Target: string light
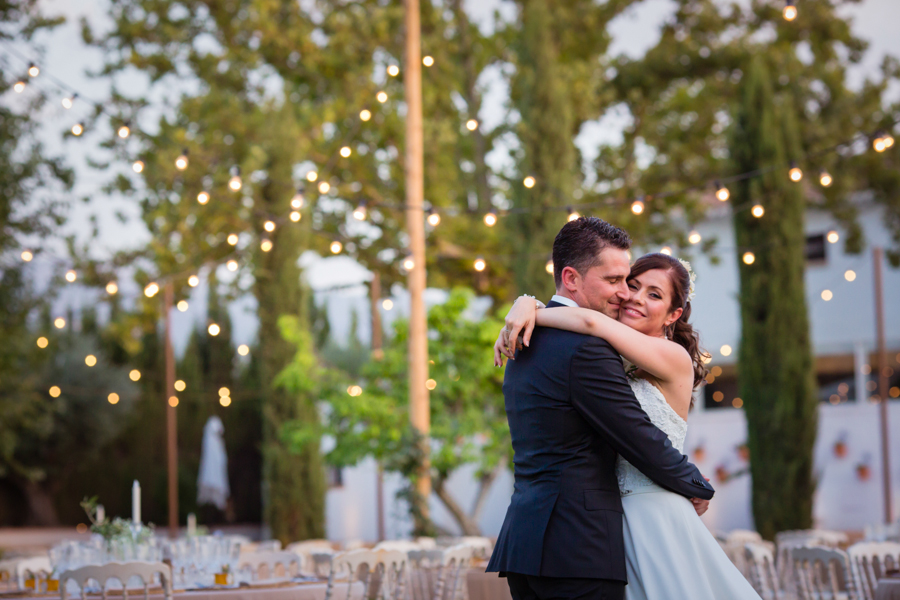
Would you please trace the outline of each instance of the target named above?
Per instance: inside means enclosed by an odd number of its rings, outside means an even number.
[[[388,96],[386,92],[382,91],[379,91],[376,96],[377,101],[380,103],[384,103],[388,100]]]
[[[110,295],[115,295],[118,291],[118,286],[116,282],[115,281],[112,281],[108,282],[105,288],[107,293]]]
[[[845,280],[849,282],[853,282],[856,278],[856,274],[855,271],[851,270],[847,270],[844,275]]]
[[[833,179],[831,175],[824,169],[820,170],[819,180],[820,184],[824,187],[829,187],[833,183]]]
[[[139,370],[135,369],[132,369],[129,374],[129,378],[134,382],[136,382],[140,380],[141,376],[141,374]]]
[[[74,270],[70,270],[66,272],[65,277],[66,281],[70,282],[71,283],[75,282],[77,278],[77,274]]]
[[[38,66],[33,63],[30,63],[28,67],[28,75],[33,78],[37,77],[40,73],[40,70]]]
[[[345,158],[347,158],[351,156],[352,151],[350,147],[349,146],[345,146],[340,149],[340,155]]]
[[[426,382],[426,388],[431,391],[435,389],[437,385],[437,384],[436,380],[429,378]]]
[[[61,102],[62,106],[66,109],[71,109],[74,104],[75,99],[77,98],[77,94],[73,94],[72,96],[62,98]]]
[[[135,173],[141,173],[144,169],[144,162],[140,160],[136,160],[132,165],[132,168]]]
[[[208,327],[208,333],[212,336],[218,336],[221,330],[220,326],[219,325],[215,323],[211,323]]]
[[[151,298],[156,295],[159,291],[159,286],[154,282],[147,285],[144,290],[145,297]]]
[[[821,292],[821,297],[824,301],[828,302],[829,301],[833,298],[833,294],[830,290],[826,289]]]
[[[389,299],[386,299],[382,300],[382,307],[385,311],[389,311],[393,309],[394,304],[392,300],[388,298]]]
[[[221,397],[225,397],[230,396],[230,392],[229,388],[225,387],[221,387],[218,391],[218,395]]]
[[[783,17],[786,21],[791,22],[797,17],[798,13],[794,0],[787,0],[785,6],[783,10]]]
[[[264,252],[268,252],[272,250],[273,246],[273,242],[267,239],[263,239],[260,244],[260,249]]]
[[[92,367],[96,365],[97,364],[97,360],[96,356],[90,354],[85,357],[85,363],[88,367]]]
[[[240,356],[247,356],[249,353],[249,347],[245,344],[241,344],[243,345],[238,346],[237,351]]]
[[[175,408],[177,407],[179,403],[179,399],[175,396],[173,395],[168,398],[168,403],[170,407]]]
[[[231,168],[231,176],[228,183],[228,186],[232,191],[237,192],[241,190],[242,186],[242,180],[240,176],[240,169],[237,165]]]
[[[731,355],[732,353],[732,348],[731,346],[726,344],[727,345],[722,345],[720,348],[720,353],[724,356],[726,357]]]
[[[25,81],[20,79],[20,80],[16,81],[13,87],[16,93],[21,93],[25,90],[26,86],[26,85]]]
[[[694,246],[702,240],[701,234],[695,230],[689,234],[688,238],[688,242]]]
[[[644,201],[640,200],[635,200],[631,206],[631,210],[635,215],[639,215],[643,213],[645,209]]]
[[[716,189],[716,197],[719,201],[723,202],[727,201],[730,197],[730,192],[727,187],[724,187],[720,182],[716,181],[715,183]]]
[[[197,196],[197,200],[199,204],[204,205],[208,203],[210,199],[210,194],[205,191],[200,191]]]
[[[226,407],[230,406],[231,402],[232,402],[230,397],[228,396],[224,396],[220,397],[219,402],[222,407]]]
[[[827,233],[826,238],[828,242],[833,244],[838,242],[840,238],[839,234],[836,230],[832,230]]]
[[[318,186],[319,193],[322,194],[326,194],[330,191],[331,187],[331,185],[326,181],[321,181]]]
[[[567,217],[567,221],[570,222],[575,220],[579,218],[580,214],[576,211],[574,211],[571,207],[567,207],[568,216]]]
[[[497,222],[497,213],[492,209],[486,213],[483,219],[484,223],[489,227],[493,227]]]
[[[305,191],[302,186],[297,188],[295,195],[291,198],[291,208],[297,211],[301,210],[304,206],[305,202],[305,197],[304,195]]]
[[[483,272],[486,268],[486,262],[483,257],[478,257],[474,262],[474,269],[478,272]]]
[[[118,394],[114,392],[113,392],[108,395],[108,401],[111,405],[115,405],[119,402],[120,398]]]
[[[264,227],[265,231],[272,233],[276,228],[276,224],[272,221],[268,220],[264,223]]]
[[[434,62],[434,58],[429,55],[425,55],[422,60],[424,66],[429,67],[433,66]]]
[[[234,246],[238,243],[239,239],[239,235],[233,233],[228,235],[226,240],[228,244]]]
[[[354,209],[352,214],[355,219],[359,221],[362,221],[366,219],[367,211],[366,205],[366,201],[361,201],[359,205]]]
[[[63,329],[66,325],[66,321],[63,317],[59,317],[54,320],[54,326],[58,329]]]
[[[400,70],[398,66],[394,64],[387,66],[387,74],[390,76],[395,77],[399,74]]]
[[[352,385],[347,387],[347,393],[352,397],[357,397],[361,395],[363,391],[360,385]]]
[[[760,218],[764,215],[765,211],[764,207],[760,204],[755,204],[751,210],[751,214],[756,218]]]
[[[52,386],[49,390],[48,392],[50,396],[54,398],[58,398],[61,394],[61,389],[57,386]]]
[[[42,336],[37,339],[36,343],[39,348],[44,349],[49,345],[49,340],[45,337]]]
[[[526,176],[523,181],[523,184],[525,187],[530,189],[534,187],[536,183],[536,179],[532,176]]]
[[[467,129],[470,131],[475,131],[478,127],[479,124],[477,120],[473,119],[469,119],[466,124]]]
[[[341,242],[336,240],[330,244],[330,250],[334,255],[339,254],[342,250],[343,246]]]
[[[233,272],[237,271],[239,266],[236,260],[229,260],[226,264],[227,269],[232,272]]]
[[[660,253],[669,256],[673,255],[672,254],[672,249],[668,246],[664,246],[664,247],[660,249]]]
[[[185,391],[186,387],[186,383],[182,380],[176,380],[173,385],[174,389],[179,392],[181,392]]]
[[[791,164],[789,172],[789,178],[794,182],[798,182],[802,180],[803,174],[801,169],[797,166],[796,162],[792,161],[791,160]]]
[[[314,170],[310,171],[306,174],[306,179],[310,182],[315,182],[318,178],[318,173]]]
[[[441,223],[441,217],[439,213],[435,212],[433,208],[428,208],[426,220],[430,226],[435,227]]]
[[[302,217],[302,214],[298,211],[292,211],[289,215],[290,220],[295,223],[300,221]]]
[[[742,259],[745,265],[752,265],[755,261],[755,256],[753,252],[748,251],[744,253]]]
[[[545,267],[545,269],[547,273],[552,275],[554,272],[554,268],[553,261],[554,260],[550,259],[546,262]]]
[[[21,259],[25,262],[30,262],[34,257],[33,253],[29,250],[23,250],[21,254]]]
[[[189,307],[189,303],[185,300],[181,300],[176,304],[177,309],[181,312],[185,312],[187,311]]]
[[[412,271],[415,266],[415,262],[412,256],[408,254],[402,262],[402,267],[407,271]]]
[[[359,114],[361,120],[365,122],[369,121],[371,118],[372,114],[369,110],[365,109],[363,109]]]
[[[181,171],[185,170],[188,166],[189,162],[188,157],[188,149],[183,149],[181,154],[176,158],[175,163],[176,168]]]
[[[76,123],[76,124],[72,126],[71,131],[72,134],[77,137],[82,135],[84,131],[84,125],[81,123]]]
[[[190,287],[197,287],[199,284],[199,277],[196,275],[190,275],[188,279],[188,283]]]
[[[891,134],[887,132],[883,132],[882,140],[884,145],[885,149],[891,148],[894,144],[894,139]]]
[[[117,132],[118,138],[124,139],[128,138],[131,132],[130,128],[127,123],[120,126]]]

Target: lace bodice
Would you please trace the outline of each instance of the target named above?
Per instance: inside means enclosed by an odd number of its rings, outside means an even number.
[[[634,394],[653,424],[667,434],[673,446],[682,453],[687,429],[687,424],[666,401],[661,391],[646,379],[638,378],[630,382]],[[625,459],[619,456],[616,468],[619,487],[622,495],[630,494],[641,488],[658,487],[653,482]]]

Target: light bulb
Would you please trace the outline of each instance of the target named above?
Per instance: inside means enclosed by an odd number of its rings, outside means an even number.
[[[77,277],[77,275],[75,271],[74,270],[70,270],[66,272],[65,277],[66,280],[71,283],[76,281]]]
[[[497,213],[492,209],[487,213],[486,213],[483,219],[484,223],[489,227],[493,227],[497,222]]]
[[[222,397],[230,396],[230,389],[226,387],[222,387],[218,390],[218,394],[221,398]]]
[[[429,55],[427,55],[423,57],[422,61],[424,66],[429,67],[433,66],[434,62],[434,58]]]
[[[385,311],[389,311],[393,309],[394,304],[392,300],[388,298],[389,299],[386,299],[382,300],[382,307]]]
[[[186,387],[186,383],[182,380],[176,380],[173,385],[174,389],[179,392],[181,392],[185,391]]]
[[[582,216],[577,212],[570,208],[567,208],[568,213],[567,220],[569,222],[576,220]]]
[[[57,386],[52,386],[49,390],[49,395],[54,398],[60,397],[61,393],[61,389]]]
[[[141,374],[139,370],[135,369],[134,369],[130,371],[129,376],[130,379],[135,382],[139,381],[141,377]]]
[[[208,333],[212,336],[218,336],[221,330],[220,326],[215,323],[211,323],[208,327]]]
[[[273,242],[267,239],[263,239],[261,242],[260,247],[263,252],[270,252],[273,247]]]
[[[664,247],[660,249],[660,253],[669,256],[673,255],[672,254],[672,249],[668,246],[664,246]]]
[[[154,282],[147,285],[144,290],[145,297],[151,298],[156,295],[159,291],[159,286]]]
[[[118,394],[114,392],[113,392],[108,395],[108,402],[113,405],[117,404],[118,403],[120,398]]]
[[[88,354],[85,358],[85,363],[88,367],[92,367],[96,365],[97,364],[97,360],[96,356]]]
[[[701,234],[695,230],[688,235],[688,240],[690,244],[695,245],[702,240]]]
[[[117,294],[118,290],[118,286],[116,282],[112,281],[111,281],[105,286],[106,291],[109,295],[113,295]]]
[[[239,235],[233,233],[228,235],[226,240],[228,244],[234,246],[238,243],[239,239]]]
[[[352,151],[350,147],[349,146],[345,146],[340,149],[340,155],[345,158],[347,158],[351,156]]]
[[[71,131],[73,135],[77,137],[82,135],[84,131],[84,125],[81,123],[76,123],[76,124],[72,126]]]
[[[341,242],[339,241],[333,241],[330,245],[330,251],[334,254],[339,254],[342,250],[343,246]]]
[[[199,284],[199,277],[196,275],[190,275],[188,279],[188,283],[190,287],[197,287]]]
[[[141,173],[144,169],[144,162],[140,160],[136,160],[132,165],[132,168],[135,173]]]
[[[552,259],[551,259],[547,261],[545,265],[545,269],[547,273],[552,275],[554,272],[554,265]]]
[[[28,250],[23,250],[21,254],[21,259],[25,262],[30,262],[33,258],[34,256],[32,252]]]
[[[188,150],[184,149],[181,155],[178,156],[175,161],[175,165],[178,170],[185,170],[188,166],[189,162],[188,157]]]
[[[276,224],[272,221],[271,220],[267,220],[264,224],[263,228],[264,226],[265,231],[272,233],[276,228]]]
[[[645,209],[644,201],[639,200],[635,200],[631,206],[631,210],[635,215],[639,215],[643,213]]]
[[[821,170],[819,179],[820,183],[823,187],[828,187],[832,184],[833,180],[832,176],[825,170]]]
[[[532,176],[526,176],[523,181],[523,185],[527,188],[532,188],[535,186],[536,182],[535,178]]]
[[[219,402],[222,407],[229,407],[232,401],[230,397],[228,396],[222,396],[224,397],[220,397]]]
[[[376,96],[377,101],[380,103],[384,103],[388,100],[388,96],[386,92],[382,91],[379,91]]]
[[[299,187],[294,195],[291,200],[291,208],[294,210],[300,210],[304,207],[305,201],[304,191],[305,191],[303,187]]]
[[[441,223],[441,217],[439,213],[435,212],[433,208],[429,208],[426,219],[429,225],[435,227]]]
[[[240,191],[242,187],[242,178],[238,175],[233,175],[229,180],[228,185],[231,190],[235,192]]]
[[[325,181],[323,181],[319,183],[318,189],[320,194],[326,194],[330,191],[331,187],[329,183]]]
[[[298,211],[292,211],[289,215],[290,220],[295,223],[300,221],[302,217],[302,214]]]
[[[765,211],[764,207],[760,204],[755,204],[751,209],[751,214],[756,218],[760,218],[764,215]]]
[[[369,110],[365,109],[361,110],[359,115],[361,120],[365,122],[370,120],[372,115],[372,114]]]
[[[25,90],[26,86],[26,83],[22,80],[17,80],[13,87],[16,93],[21,93]]]
[[[856,275],[855,271],[851,270],[847,270],[844,275],[846,281],[851,282],[852,282],[856,279]]]
[[[479,124],[477,120],[473,119],[471,119],[467,121],[466,126],[469,131],[475,131],[478,127]]]
[[[478,272],[483,272],[486,268],[486,262],[482,257],[478,257],[474,262],[474,269]]]
[[[201,205],[205,205],[210,199],[210,195],[209,193],[205,191],[200,191],[197,196],[197,200]]]
[[[38,76],[40,74],[40,70],[38,66],[33,63],[30,63],[28,69],[28,75],[33,78]]]
[[[54,326],[58,329],[63,329],[66,325],[66,321],[63,317],[59,317],[54,320]]]
[[[129,127],[127,124],[124,124],[118,129],[117,133],[118,137],[122,139],[128,138],[131,132]]]
[[[795,5],[794,0],[787,0],[786,4],[783,10],[783,15],[784,19],[790,22],[794,20],[798,16],[798,11]]]
[[[408,256],[402,261],[402,265],[405,270],[410,271],[415,267],[415,262],[412,256]]]
[[[827,233],[826,238],[828,242],[833,244],[838,242],[840,238],[839,234],[836,230],[832,230]]]
[[[62,106],[66,109],[71,109],[78,94],[74,94],[74,95],[70,97],[66,97],[62,98],[61,102]]]
[[[801,169],[797,166],[795,162],[792,161],[791,166],[789,171],[789,175],[790,179],[794,182],[798,182],[802,180],[803,174]]]
[[[830,290],[826,289],[821,292],[821,297],[825,302],[829,301],[833,298],[833,294]]]
[[[45,337],[42,336],[38,338],[36,342],[38,347],[42,349],[46,348],[49,344],[49,340]]]
[[[172,408],[176,408],[179,404],[179,399],[175,396],[173,395],[168,398],[168,403]]]
[[[185,312],[187,311],[189,307],[189,303],[185,300],[181,300],[176,304],[177,309],[181,312]]]
[[[884,132],[882,139],[883,144],[886,149],[891,148],[894,144],[894,138],[890,133]]]
[[[720,353],[724,356],[726,357],[731,355],[732,353],[732,348],[731,346],[726,344],[727,345],[722,345],[720,348]]]
[[[306,175],[306,179],[310,182],[315,182],[318,178],[318,174],[317,172],[313,170],[314,171],[309,171]]]
[[[365,220],[367,213],[366,202],[362,201],[354,210],[352,214],[355,219],[361,221]]]
[[[399,74],[400,70],[398,66],[392,64],[387,67],[387,74],[393,77],[397,76]]]
[[[229,260],[226,264],[227,269],[232,272],[233,272],[237,271],[239,266],[236,260]]]
[[[755,261],[755,256],[753,252],[744,252],[742,259],[744,263],[748,265],[752,265]]]
[[[249,353],[249,348],[250,347],[245,344],[243,344],[238,346],[237,351],[240,356],[247,356]]]
[[[717,180],[716,184],[716,196],[719,201],[723,202],[727,201],[730,197],[730,192],[727,187],[722,186]]]

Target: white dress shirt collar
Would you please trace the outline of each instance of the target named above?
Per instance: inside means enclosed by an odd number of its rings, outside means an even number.
[[[550,302],[556,302],[563,305],[571,307],[578,307],[578,304],[573,300],[569,298],[559,295],[553,295]]]

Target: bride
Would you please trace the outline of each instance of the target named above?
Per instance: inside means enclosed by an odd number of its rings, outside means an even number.
[[[689,322],[695,277],[688,263],[659,253],[642,256],[632,266],[627,282],[631,296],[620,305],[618,320],[589,309],[576,307],[559,307],[538,311],[536,302],[516,302],[506,319],[507,324],[494,347],[495,365],[502,366],[502,354],[514,360],[510,338],[518,345],[528,346],[534,326],[558,328],[605,339],[632,365],[628,373],[634,394],[654,425],[666,433],[675,448],[682,452],[694,390],[705,376],[698,336]],[[628,583],[626,590],[626,600],[656,600],[671,598],[699,600],[736,599],[760,599],[752,587],[731,562],[699,517],[689,499],[658,486],[620,456],[617,463],[617,475],[624,511],[624,535]]]

